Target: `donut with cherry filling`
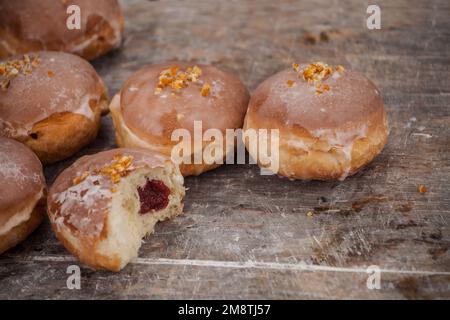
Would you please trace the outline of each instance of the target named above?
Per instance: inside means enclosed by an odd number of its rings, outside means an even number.
[[[152,233],[157,222],[174,217],[182,213],[183,206],[182,201],[185,193],[183,178],[178,167],[166,156],[145,150],[133,149],[115,149],[80,158],[57,178],[48,195],[48,212],[53,229],[64,246],[84,263],[92,268],[119,271],[138,255],[138,251],[142,243],[142,238]]]

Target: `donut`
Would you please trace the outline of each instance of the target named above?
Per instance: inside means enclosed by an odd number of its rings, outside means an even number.
[[[157,222],[174,217],[182,213],[183,207],[182,200],[185,193],[184,180],[177,166],[168,157],[148,150],[123,148],[106,151],[93,155],[82,157],[59,175],[50,190],[47,201],[48,213],[52,227],[57,237],[70,252],[79,258],[81,262],[95,269],[104,269],[118,272],[137,256],[143,237],[152,233]]]
[[[91,60],[106,53],[111,50],[120,46],[124,24],[124,17],[117,0],[42,0],[38,1],[34,0],[0,0],[0,58],[36,51],[46,50],[70,52]],[[74,19],[79,12],[80,21]],[[74,9],[74,4],[80,10]]]
[[[340,65],[332,66],[322,62],[306,64],[293,63],[292,68],[280,72],[268,78],[253,92],[245,120],[244,131],[247,137],[249,131],[264,129],[270,131],[277,128],[279,134],[277,151],[279,164],[273,173],[293,179],[314,180],[343,180],[356,172],[375,158],[387,143],[388,131],[387,117],[380,92],[372,82],[360,73],[346,69]],[[247,139],[245,143],[250,154],[257,160],[258,154]],[[268,164],[258,161],[260,166],[267,168]]]
[[[91,65],[83,59],[71,54],[59,52],[46,52],[42,51],[15,57],[11,59],[0,62],[0,136],[16,139],[30,147],[45,165],[67,158],[72,155],[95,138],[100,126],[101,114],[108,112],[108,102],[107,90],[102,80]]]
[[[0,248],[0,254],[15,246],[27,238],[41,223],[45,214],[46,186],[41,163],[35,154],[26,146],[14,140],[6,138],[0,137]]]
[[[195,134],[195,121],[201,124],[202,134],[211,129],[219,130],[222,135],[226,136],[226,129],[237,129],[242,127],[249,99],[249,93],[238,77],[209,65],[197,65],[186,62],[176,61],[144,67],[129,78],[111,102],[110,109],[115,127],[117,143],[122,147],[139,147],[157,151],[171,157],[172,149],[181,141],[172,139],[173,132],[177,129],[185,129],[193,141]],[[218,141],[212,140],[192,143],[191,154],[187,150],[183,157],[183,162],[179,163],[181,172],[184,176],[197,175],[220,166],[226,156],[234,147],[231,143],[219,142],[223,145],[215,145],[219,148],[223,147],[222,152],[215,154],[211,152],[212,161],[203,161],[202,155],[207,148],[211,149]],[[199,162],[194,159],[195,153],[200,154]]]

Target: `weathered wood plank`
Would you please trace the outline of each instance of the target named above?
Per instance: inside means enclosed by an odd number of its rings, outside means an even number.
[[[388,145],[379,157],[363,171],[343,182],[301,182],[259,175],[258,167],[248,165],[226,166],[201,176],[188,178],[185,215],[173,221],[162,223],[141,249],[140,259],[118,274],[82,269],[82,291],[70,291],[65,287],[67,266],[75,262],[53,236],[47,222],[22,245],[0,257],[0,298],[335,298],[450,298],[450,39],[449,2],[444,1],[379,1],[382,12],[382,30],[370,31],[365,28],[365,11],[368,3],[357,1],[238,1],[160,1],[126,0],[127,30],[123,48],[95,61],[94,65],[105,80],[113,95],[130,74],[145,64],[174,59],[185,59],[214,64],[237,73],[252,90],[266,77],[296,61],[313,59],[345,64],[363,72],[375,82],[383,93],[389,115],[391,132]],[[111,121],[107,116],[97,141],[76,156],[111,148],[115,146]],[[382,290],[367,290],[365,267],[378,264],[382,269]],[[58,173],[74,161],[76,157],[45,169],[50,184]],[[420,183],[426,185],[428,192],[420,195],[417,190]],[[307,211],[315,212],[313,218],[306,215]]]

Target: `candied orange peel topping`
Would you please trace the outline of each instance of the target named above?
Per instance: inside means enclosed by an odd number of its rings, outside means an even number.
[[[184,70],[177,66],[173,66],[169,68],[164,70],[160,74],[158,79],[158,83],[155,89],[155,94],[160,95],[164,89],[170,87],[172,91],[172,94],[179,92],[182,89],[188,87],[190,83],[199,83],[203,85],[200,92],[203,97],[207,97],[210,93],[210,85],[201,81],[200,78],[203,72],[201,68],[197,66],[188,67]]]
[[[420,185],[419,188],[419,193],[423,194],[427,192],[427,190],[425,186],[426,185]]]
[[[118,154],[114,156],[114,160],[110,165],[94,170],[94,174],[97,175],[99,174],[110,177],[112,182],[116,184],[120,182],[121,178],[127,175],[134,158],[130,155],[124,155]],[[83,182],[89,177],[90,173],[89,171],[84,171],[80,176],[76,177],[73,181],[73,185],[77,185]],[[115,188],[111,188],[111,191],[114,193]]]
[[[294,80],[287,80],[287,82],[286,83],[289,88],[293,87],[296,83],[295,82]]]
[[[316,95],[320,95],[330,90],[330,86],[323,83],[332,76],[334,72],[342,73],[346,70],[340,64],[334,67],[322,62],[316,62],[305,66],[302,69],[298,63],[293,63],[292,67],[298,74],[298,78],[302,79],[310,84],[314,85]]]
[[[344,72],[345,70],[345,68],[343,66],[339,65],[338,64],[335,68],[336,71],[340,73]]]
[[[308,65],[302,72],[303,79],[308,82],[316,84],[315,83],[327,80],[332,74],[333,73],[333,69],[329,66],[328,65],[321,62],[316,62],[318,63],[313,63]]]
[[[74,179],[73,180],[73,185],[77,185],[84,181],[89,175],[89,172],[88,171],[84,171],[82,174]]]
[[[4,90],[8,89],[11,83],[11,79],[16,77],[21,74],[26,75],[30,75],[33,71],[42,61],[38,57],[30,56],[26,54],[21,59],[11,60],[0,63],[0,76],[5,78],[0,81],[0,89]]]
[[[134,158],[130,155],[124,155],[118,154],[114,156],[114,162],[108,166],[104,167],[99,170],[99,173],[106,176],[109,176],[114,184],[120,182],[121,178],[127,174],[132,163]]]
[[[211,89],[211,86],[207,83],[205,83],[202,88],[201,90],[201,94],[203,97],[207,97],[210,93]]]

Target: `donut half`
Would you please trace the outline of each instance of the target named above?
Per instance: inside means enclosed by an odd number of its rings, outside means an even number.
[[[152,233],[157,222],[174,217],[182,213],[183,206],[182,201],[185,193],[183,178],[178,168],[168,157],[152,152],[136,149],[115,149],[88,156],[82,157],[71,166],[61,173],[50,190],[48,197],[48,212],[52,226],[58,238],[68,250],[78,257],[81,261],[92,268],[119,271],[137,256],[143,237]]]

